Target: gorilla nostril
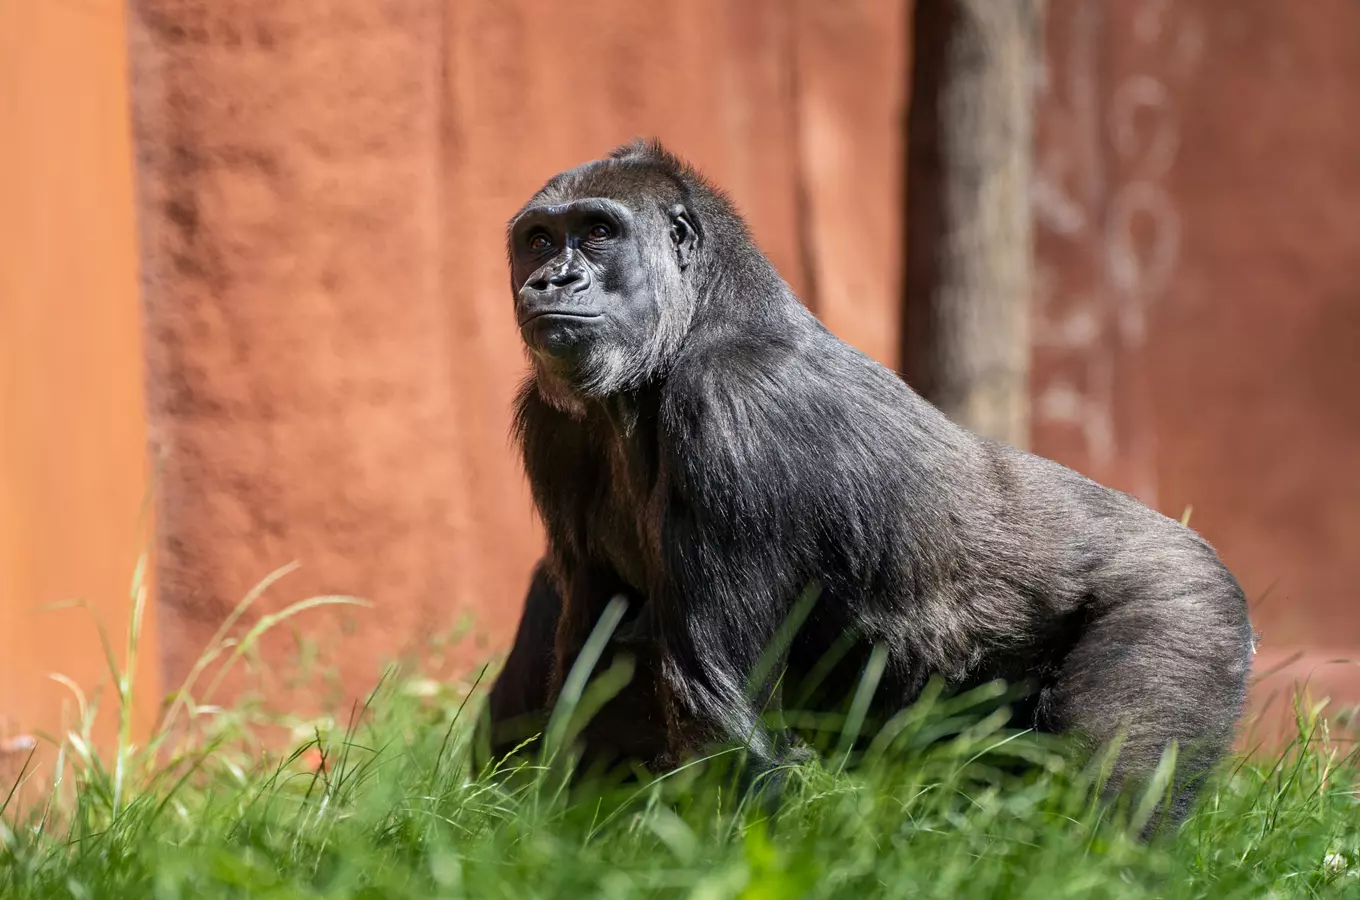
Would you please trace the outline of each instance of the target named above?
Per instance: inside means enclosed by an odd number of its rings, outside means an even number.
[[[581,280],[581,274],[579,270],[569,269],[554,274],[547,279],[547,283],[553,286],[558,287],[569,285]]]

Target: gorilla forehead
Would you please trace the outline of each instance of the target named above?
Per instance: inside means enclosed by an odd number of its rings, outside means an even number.
[[[590,162],[562,173],[549,180],[527,203],[521,213],[530,209],[556,205],[584,198],[597,197],[615,200],[639,211],[645,205],[660,205],[682,201],[684,193],[681,184],[669,173],[657,165],[641,160],[602,159]]]
[[[561,204],[582,198],[599,197],[615,200],[640,211],[644,205],[659,207],[678,203],[693,204],[729,215],[734,213],[729,198],[705,179],[689,164],[669,151],[656,139],[638,139],[617,147],[604,158],[591,161],[560,173],[549,180],[512,218],[511,225],[528,209]]]

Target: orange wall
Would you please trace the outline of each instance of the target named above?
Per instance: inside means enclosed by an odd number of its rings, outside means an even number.
[[[70,694],[46,674],[64,673],[89,692],[103,682],[99,735],[108,736],[115,721],[110,679],[90,611],[78,609],[40,610],[42,606],[74,598],[85,598],[108,627],[120,663],[125,645],[129,590],[139,545],[138,517],[146,482],[142,348],[133,221],[132,156],[127,106],[123,5],[113,0],[74,2],[0,0],[0,743],[0,778],[18,768],[15,737],[40,732],[57,733]],[[147,632],[138,680],[142,726],[159,699],[154,634]]]

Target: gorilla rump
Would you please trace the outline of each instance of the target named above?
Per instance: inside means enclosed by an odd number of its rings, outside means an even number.
[[[630,612],[615,641],[637,652],[641,676],[586,738],[664,769],[713,742],[744,744],[757,773],[789,759],[792,744],[761,721],[781,672],[796,680],[848,639],[852,648],[821,698],[845,697],[875,644],[887,652],[874,703],[880,716],[909,705],[933,675],[961,688],[995,679],[1035,684],[1027,725],[1082,736],[1092,747],[1123,735],[1111,789],[1148,774],[1171,741],[1179,745],[1180,777],[1171,815],[1183,816],[1200,776],[1226,752],[1243,705],[1253,640],[1241,588],[1208,544],[1188,528],[1053,462],[977,436],[953,424],[890,371],[835,337],[803,306],[758,248],[727,197],[655,142],[634,142],[550,180],[511,221],[508,240],[514,310],[532,368],[517,400],[517,438],[548,541],[513,651],[489,701],[493,726],[548,708],[609,599],[622,594]],[[776,643],[781,626],[811,584],[821,592],[791,637]],[[777,665],[756,671],[769,647]]]

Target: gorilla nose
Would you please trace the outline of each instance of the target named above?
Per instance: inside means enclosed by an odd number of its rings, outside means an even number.
[[[574,268],[560,271],[549,276],[536,278],[528,282],[527,286],[536,291],[546,291],[550,288],[561,288],[573,285],[584,280],[582,271]]]
[[[573,265],[550,275],[538,275],[526,281],[518,293],[516,309],[521,327],[541,316],[551,315],[559,317],[590,318],[598,316],[599,312],[591,308],[593,297],[591,290],[592,280],[589,271]]]

